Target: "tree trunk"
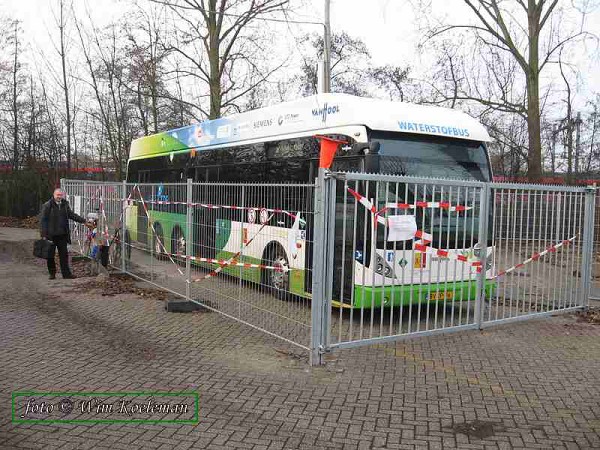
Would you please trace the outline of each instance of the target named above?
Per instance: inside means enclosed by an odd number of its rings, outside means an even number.
[[[60,3],[60,23],[59,27],[60,31],[60,54],[62,67],[63,87],[65,99],[66,117],[66,129],[67,133],[66,138],[67,139],[66,146],[66,155],[67,171],[70,171],[71,167],[71,115],[69,99],[69,91],[67,82],[66,65],[66,58],[64,42],[64,29],[65,25],[64,20],[64,4],[62,0]]]
[[[539,181],[542,176],[542,157],[541,134],[541,124],[539,98],[539,76],[536,72],[528,77],[527,95],[528,103],[528,112],[527,116],[529,149],[528,156],[528,170],[527,175],[530,181]]]
[[[210,1],[210,9],[208,15],[208,22],[207,24],[209,36],[209,69],[210,109],[209,116],[209,120],[220,118],[222,97],[221,82],[220,43],[221,43],[219,33],[217,26],[216,1]]]
[[[14,37],[15,41],[13,68],[13,87],[12,98],[13,126],[13,169],[17,171],[19,163],[18,160],[19,159],[18,148],[18,134],[19,130],[18,121],[18,100],[17,96],[18,92],[17,84],[18,78],[18,22],[15,21]]]
[[[542,176],[541,122],[540,115],[539,82],[539,44],[540,24],[541,6],[539,9],[534,0],[529,0],[528,17],[529,44],[528,67],[525,72],[527,85],[527,108],[528,136],[529,147],[528,156],[528,170],[527,175],[530,181],[539,181]]]

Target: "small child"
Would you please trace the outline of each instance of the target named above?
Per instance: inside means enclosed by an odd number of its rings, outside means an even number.
[[[90,224],[90,230],[87,238],[90,240],[90,257],[95,261],[100,260],[102,266],[107,267],[108,263],[108,246],[107,239],[104,235],[103,229],[99,225],[99,220],[98,213],[89,213],[86,218]]]

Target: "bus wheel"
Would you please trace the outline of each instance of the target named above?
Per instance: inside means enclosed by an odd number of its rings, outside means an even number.
[[[179,226],[176,226],[172,232],[171,241],[171,252],[177,255],[177,259],[181,261],[185,261],[186,249],[186,243],[185,238],[183,232]]]
[[[285,296],[285,294],[289,292],[290,286],[290,276],[289,263],[284,249],[277,243],[268,246],[263,256],[263,265],[273,267],[275,268],[263,269],[262,274],[263,283],[281,298]]]
[[[162,227],[159,223],[155,223],[154,226],[153,241],[152,239],[153,245],[153,251],[155,258],[159,259],[163,259],[165,254],[163,232]]]

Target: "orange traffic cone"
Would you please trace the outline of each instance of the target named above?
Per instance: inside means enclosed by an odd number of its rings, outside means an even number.
[[[339,144],[343,144],[347,143],[346,141],[328,138],[328,137],[318,135],[317,138],[320,139],[320,159],[319,168],[324,168],[329,169],[332,163]]]

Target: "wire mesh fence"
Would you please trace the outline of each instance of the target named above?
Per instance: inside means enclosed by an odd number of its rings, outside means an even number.
[[[310,304],[312,271],[311,267],[314,185],[308,184],[161,183],[151,184],[109,183],[86,183],[64,180],[63,185],[76,213],[86,216],[91,213],[99,218],[98,228],[107,238],[112,264],[135,276],[216,311],[306,349],[310,346],[311,311]],[[81,225],[74,225],[74,235],[79,251],[89,256],[90,233]]]
[[[310,351],[312,361],[318,363],[327,350],[433,333],[476,328],[539,315],[585,307],[593,290],[593,242],[600,218],[594,223],[595,193],[593,189],[448,180],[335,172],[321,173],[316,184],[170,183],[105,183],[62,180],[74,212],[97,217],[97,231],[110,248],[110,263],[126,272],[236,320]],[[74,246],[89,256],[90,230],[74,224]]]

